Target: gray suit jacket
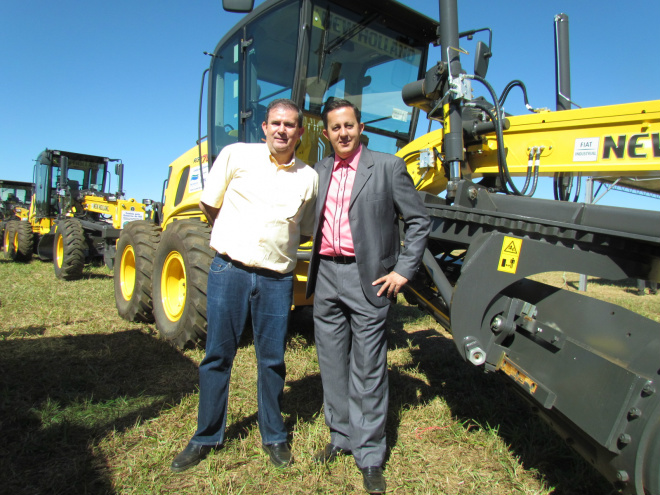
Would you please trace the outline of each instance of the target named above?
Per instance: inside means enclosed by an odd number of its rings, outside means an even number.
[[[363,146],[355,177],[349,208],[349,222],[353,239],[357,266],[363,291],[370,303],[381,307],[390,303],[386,296],[377,297],[379,286],[372,286],[372,282],[393,271],[411,280],[422,258],[430,230],[430,220],[427,212],[402,159],[393,155],[372,151]],[[315,220],[313,249],[308,273],[307,298],[314,292],[319,262],[319,252],[321,241],[322,215],[330,182],[334,159],[333,154],[318,162],[314,167],[319,175],[319,184]],[[404,247],[401,251],[398,215],[403,217],[405,229]]]

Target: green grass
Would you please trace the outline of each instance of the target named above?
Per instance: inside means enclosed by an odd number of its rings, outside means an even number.
[[[125,322],[116,315],[111,272],[103,267],[88,267],[82,280],[66,283],[55,278],[51,264],[34,260],[28,264],[17,264],[1,259],[0,264],[0,427],[0,485],[7,494],[69,493],[176,494],[363,493],[361,477],[351,457],[343,457],[329,466],[314,465],[311,455],[330,438],[322,415],[322,393],[309,308],[295,311],[288,343],[286,359],[288,371],[283,407],[296,461],[289,470],[273,469],[263,452],[256,422],[256,377],[254,348],[248,331],[238,352],[232,380],[226,444],[197,467],[177,475],[168,470],[172,459],[186,444],[195,429],[197,408],[197,366],[204,354],[199,348],[180,352],[158,338],[153,326]],[[389,451],[385,470],[390,494],[563,494],[600,495],[613,491],[601,476],[561,441],[497,375],[488,375],[461,360],[449,335],[426,315],[400,301],[391,312],[388,327],[391,396],[387,427]],[[593,294],[621,298],[622,303],[657,316],[660,297],[636,297],[626,285],[592,281],[589,289]],[[577,277],[552,274],[548,280],[575,291]]]

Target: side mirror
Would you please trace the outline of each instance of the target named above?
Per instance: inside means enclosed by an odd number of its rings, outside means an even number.
[[[223,6],[224,10],[231,12],[240,13],[248,13],[252,11],[254,6],[254,0],[223,0]]]
[[[489,59],[491,58],[492,54],[488,45],[486,45],[483,41],[479,41],[477,44],[475,56],[474,67],[474,74],[475,74],[483,78],[485,78],[488,69]]]
[[[115,175],[120,176],[118,177],[123,177],[123,171],[124,167],[122,162],[120,162],[115,165]]]

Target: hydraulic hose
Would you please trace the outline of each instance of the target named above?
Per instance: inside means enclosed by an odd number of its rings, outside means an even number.
[[[494,115],[490,108],[478,101],[471,101],[468,105],[478,108],[486,113],[496,125],[496,136],[498,147],[498,168],[501,181],[506,193],[522,196],[531,196],[535,192],[538,176],[538,167],[533,167],[528,170],[522,191],[516,187],[509,172],[504,151],[504,147],[503,132],[501,120],[502,115],[499,100],[492,86],[483,78],[477,75],[468,75],[467,77],[478,81],[484,85],[490,93],[494,103],[496,114]],[[530,194],[526,194],[529,186],[531,177],[533,177],[532,190]],[[507,183],[511,191],[507,190]]]
[[[512,89],[516,87],[520,87],[522,91],[523,95],[524,102],[527,109],[532,112],[538,112],[529,103],[527,94],[526,87],[522,81],[518,80],[513,80],[507,84],[501,95],[499,99],[499,103],[500,107],[502,107],[509,93]]]
[[[566,201],[571,201],[570,196],[573,189],[573,178],[571,174],[555,173],[553,180],[553,191],[555,200]],[[577,202],[581,191],[581,174],[577,174],[576,192],[573,198],[572,202]],[[570,177],[570,181],[566,187],[561,183],[566,177]]]

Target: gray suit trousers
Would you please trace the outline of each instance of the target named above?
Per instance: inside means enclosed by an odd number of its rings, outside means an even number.
[[[357,467],[382,466],[386,452],[386,441],[385,430],[389,395],[387,371],[387,348],[385,332],[385,322],[390,305],[378,308],[368,301],[362,289],[357,264],[336,264],[332,261],[320,260],[315,292],[314,310],[315,336],[324,394],[325,421],[331,432],[331,442],[340,448],[352,451]]]

